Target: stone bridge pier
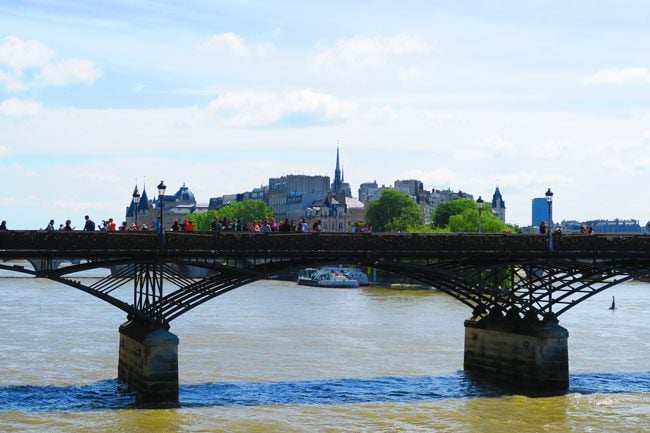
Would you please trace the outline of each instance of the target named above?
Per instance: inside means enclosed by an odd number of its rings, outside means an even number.
[[[138,400],[142,403],[148,403],[170,405],[174,406],[178,404],[179,398],[178,359],[178,337],[163,327],[154,327],[148,324],[131,320],[121,325],[119,329],[120,337],[118,371],[118,380],[138,395]]]
[[[555,321],[543,322],[531,324],[520,321],[508,322],[505,318],[497,321],[486,319],[479,321],[466,320],[465,328],[464,369],[473,377],[496,385],[504,390],[529,395],[549,396],[566,394],[569,386],[568,331]]]

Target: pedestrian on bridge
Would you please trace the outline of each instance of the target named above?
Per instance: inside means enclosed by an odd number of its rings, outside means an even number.
[[[547,226],[545,221],[542,221],[540,224],[539,229],[539,233],[542,234],[546,234],[547,232]]]
[[[48,231],[53,231],[55,230],[54,225],[54,221],[55,220],[51,219],[45,230]]]
[[[84,219],[85,219],[84,231],[94,231],[95,229],[95,222],[90,219],[88,215],[85,215]]]
[[[3,220],[0,224],[0,231],[7,231],[6,220]]]
[[[218,233],[222,231],[223,227],[223,225],[218,220],[215,216],[211,224],[211,228],[212,232]]]

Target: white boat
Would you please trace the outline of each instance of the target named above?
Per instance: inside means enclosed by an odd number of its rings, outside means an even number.
[[[341,272],[333,270],[329,270],[312,268],[306,268],[299,275],[297,283],[300,285],[305,285],[314,287],[337,288],[356,288],[360,285],[356,280],[350,279]]]
[[[368,277],[366,273],[359,269],[354,267],[331,266],[321,268],[322,271],[334,271],[339,272],[346,276],[349,279],[357,281],[359,286],[369,286],[369,281]]]

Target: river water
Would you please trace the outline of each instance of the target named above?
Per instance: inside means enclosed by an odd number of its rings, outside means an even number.
[[[283,282],[264,281],[238,289],[204,304],[173,322],[171,331],[179,336],[180,408],[170,409],[137,409],[134,397],[117,384],[118,327],[126,318],[122,312],[84,293],[43,279],[6,278],[10,273],[0,273],[0,284],[0,432],[410,432],[650,432],[650,317],[650,283],[627,283],[597,295],[560,317],[560,323],[569,330],[570,393],[562,397],[536,398],[504,394],[466,379],[462,371],[464,330],[462,321],[470,314],[466,306],[439,292],[378,289],[320,289]],[[616,296],[617,310],[608,311],[612,295]]]

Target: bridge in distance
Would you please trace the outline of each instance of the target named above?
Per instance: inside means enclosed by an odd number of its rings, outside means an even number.
[[[516,385],[516,391],[534,394],[560,394],[568,390],[568,331],[559,325],[559,316],[588,298],[615,285],[650,272],[650,235],[563,235],[554,237],[526,234],[460,234],[245,233],[182,233],[0,231],[0,269],[30,274],[74,287],[122,309],[128,318],[120,328],[118,377],[137,393],[142,401],[178,402],[178,338],[169,331],[171,321],[220,295],[284,269],[342,263],[385,270],[416,279],[448,294],[468,306],[471,315],[465,322],[465,371],[505,386]],[[80,281],[74,273],[94,268],[109,268],[113,270],[108,277]],[[190,278],[182,269],[196,267],[209,270],[203,278]],[[30,260],[32,268],[16,264],[13,260]]]

